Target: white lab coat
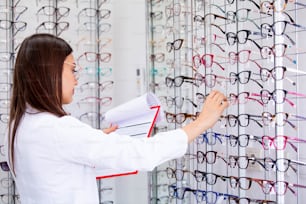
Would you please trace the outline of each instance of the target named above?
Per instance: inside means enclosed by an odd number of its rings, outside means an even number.
[[[180,129],[158,134],[151,138],[136,139],[128,136],[120,135],[113,133],[106,135],[100,130],[95,129],[70,116],[57,117],[48,113],[36,113],[32,110],[28,110],[22,119],[16,134],[15,149],[15,170],[16,176],[15,180],[22,204],[98,204],[98,193],[96,181],[96,176],[101,176],[104,170],[112,169],[122,171],[132,171],[136,170],[145,171],[151,170],[158,165],[168,160],[180,157],[184,155],[187,149],[187,136],[185,132]]]

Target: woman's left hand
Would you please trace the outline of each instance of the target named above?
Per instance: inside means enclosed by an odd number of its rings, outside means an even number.
[[[109,128],[106,128],[102,130],[104,133],[108,134],[115,131],[116,129],[117,131],[118,125],[115,125],[111,124]]]

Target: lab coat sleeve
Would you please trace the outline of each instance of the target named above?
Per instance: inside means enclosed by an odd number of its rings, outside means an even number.
[[[58,153],[65,159],[70,161],[89,166],[96,169],[98,171],[105,169],[112,169],[122,171],[129,171],[133,170],[147,171],[152,169],[166,161],[183,156],[187,150],[188,141],[186,133],[180,129],[157,134],[153,137],[149,138],[135,138],[125,135],[119,135],[115,133],[107,134],[103,133],[103,131],[95,129],[70,116],[65,116],[60,119],[60,123],[56,125],[57,129],[55,136],[55,139]]]

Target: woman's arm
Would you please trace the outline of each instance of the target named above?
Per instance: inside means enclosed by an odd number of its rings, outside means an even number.
[[[217,121],[224,110],[224,109],[228,107],[229,103],[228,104],[227,99],[221,92],[213,90],[207,97],[201,112],[198,118],[194,121],[190,123],[182,128],[186,133],[188,137],[188,142],[192,142],[195,138],[213,126]],[[104,133],[108,134],[115,131],[118,127],[118,126],[112,124],[109,128],[103,129]]]

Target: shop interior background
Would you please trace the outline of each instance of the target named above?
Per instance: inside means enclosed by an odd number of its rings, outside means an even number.
[[[213,89],[222,90],[229,98],[231,105],[220,122],[212,129],[200,136],[198,140],[191,144],[185,157],[159,166],[154,172],[105,179],[98,181],[101,203],[131,204],[140,203],[226,203],[228,199],[232,199],[232,203],[237,203],[240,197],[258,203],[269,200],[279,203],[305,203],[305,150],[306,112],[305,108],[306,88],[305,83],[306,65],[305,53],[306,49],[305,34],[306,26],[305,19],[306,3],[302,1],[286,0],[207,0],[55,0],[1,0],[0,6],[0,139],[3,138],[6,126],[14,61],[19,45],[25,37],[37,32],[49,32],[64,38],[73,47],[75,60],[81,69],[78,88],[75,93],[74,102],[65,108],[81,120],[97,128],[102,128],[101,115],[106,111],[147,91],[152,91],[162,100],[164,109],[167,113],[167,121],[157,127],[155,131],[176,129],[193,119],[201,108],[206,95]],[[6,169],[0,169],[0,203],[18,203],[18,193],[14,187],[11,177]],[[210,155],[218,152],[216,162],[209,161]],[[263,136],[270,136],[263,148]],[[242,167],[245,157],[249,164],[247,168]],[[286,141],[276,135],[287,135]],[[215,184],[211,181],[213,177],[218,177]],[[289,163],[289,168],[281,171]],[[288,144],[280,149],[281,144]]]

